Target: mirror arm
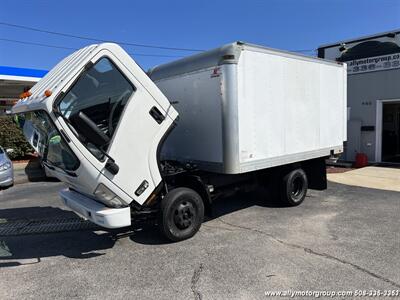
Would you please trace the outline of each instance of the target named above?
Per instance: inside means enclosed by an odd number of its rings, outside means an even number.
[[[114,162],[116,161],[107,153],[102,149],[101,148],[97,146],[97,147],[103,155],[107,157],[109,161]]]
[[[102,149],[99,146],[98,148],[104,156],[106,156],[108,159],[105,165],[105,167],[111,174],[116,175],[119,171],[119,166],[116,164],[114,159]]]
[[[102,154],[108,158],[107,162],[106,163],[105,167],[111,174],[116,175],[119,171],[119,166],[116,164],[114,159],[102,149],[99,146],[98,148]]]

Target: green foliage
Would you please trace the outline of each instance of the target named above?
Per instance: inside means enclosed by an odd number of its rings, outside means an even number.
[[[26,140],[23,134],[21,129],[17,126],[12,117],[8,116],[0,116],[0,144],[3,148],[5,150],[10,148],[13,149],[13,152],[8,154],[11,159],[13,159],[25,156],[27,153],[31,153],[34,151]]]

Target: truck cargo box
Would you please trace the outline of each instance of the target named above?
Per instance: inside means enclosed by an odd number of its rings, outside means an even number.
[[[166,140],[162,150],[162,158],[194,163],[201,169],[213,172],[229,174],[237,174],[310,159],[341,153],[346,136],[346,65],[339,63],[243,43],[237,42],[219,48],[156,67],[149,71],[149,76],[167,97],[180,114],[178,125]]]

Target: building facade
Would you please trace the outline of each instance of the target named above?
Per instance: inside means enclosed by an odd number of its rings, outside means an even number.
[[[349,161],[354,161],[356,153],[366,153],[370,162],[387,163],[400,163],[400,29],[369,36],[320,46],[318,50],[319,57],[346,63],[348,68],[348,80],[347,85],[348,95],[348,138],[343,159]]]
[[[11,108],[19,98],[20,94],[27,91],[47,73],[47,71],[41,70],[30,69],[0,66],[0,115],[3,115],[9,113]]]

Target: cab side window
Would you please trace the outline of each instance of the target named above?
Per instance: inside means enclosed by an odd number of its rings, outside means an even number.
[[[65,95],[59,103],[58,108],[63,117],[67,119],[72,115],[82,112],[93,121],[100,130],[111,139],[115,131],[127,102],[133,95],[135,88],[123,75],[110,59],[104,57],[88,69],[83,72],[75,83]],[[79,136],[81,141],[97,158],[102,159],[102,154],[95,146],[85,141],[85,137]],[[79,132],[79,128],[74,128],[76,132]]]

